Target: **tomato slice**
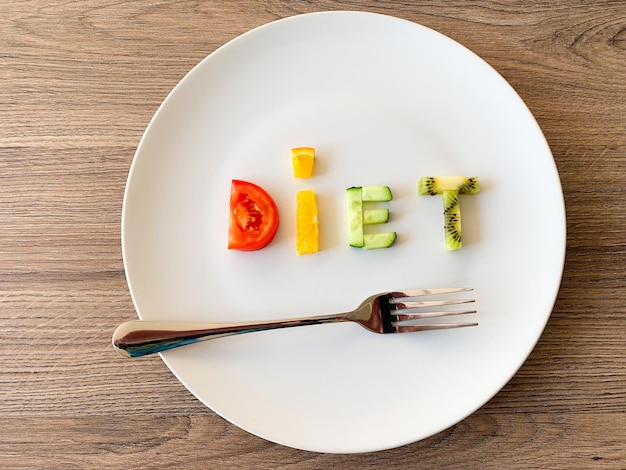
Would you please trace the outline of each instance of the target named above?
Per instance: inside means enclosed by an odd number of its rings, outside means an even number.
[[[262,249],[270,243],[276,234],[279,223],[279,216],[278,209],[274,201],[266,191],[253,183],[237,180],[233,180],[231,185],[230,206],[229,237],[228,248],[244,251],[253,251]]]

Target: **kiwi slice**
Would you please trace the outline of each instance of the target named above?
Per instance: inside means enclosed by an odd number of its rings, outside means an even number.
[[[477,177],[453,176],[448,176],[438,177],[430,176],[421,178],[418,182],[418,193],[421,195],[436,195],[441,194],[443,198],[444,214],[445,243],[446,249],[451,251],[460,249],[462,245],[461,213],[459,199],[459,194],[477,194],[480,190],[480,186]]]
[[[448,250],[456,250],[462,247],[461,215],[458,195],[458,191],[452,190],[442,190],[444,213],[444,218],[445,222],[444,226],[445,232],[445,245]]]
[[[480,190],[480,186],[477,177],[453,176],[448,176],[436,177],[430,176],[420,178],[418,185],[418,193],[422,195],[437,195],[446,190],[455,190],[462,194],[477,194]]]

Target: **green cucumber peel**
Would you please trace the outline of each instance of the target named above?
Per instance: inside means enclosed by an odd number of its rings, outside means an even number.
[[[363,221],[363,207],[361,193],[361,187],[351,187],[346,190],[347,207],[349,231],[349,245],[355,247],[364,247]]]
[[[380,208],[364,209],[363,202],[386,202],[392,200],[392,194],[389,186],[369,186],[365,187],[351,187],[346,190],[349,232],[349,246],[368,249],[387,248],[394,244],[397,237],[396,232],[390,232],[367,234],[364,233],[364,226],[368,225],[388,223],[389,219],[389,209],[385,208]]]
[[[364,248],[367,250],[385,248],[387,248],[393,245],[397,238],[396,232],[384,232],[386,233],[364,234]]]
[[[392,200],[392,194],[391,189],[387,186],[365,186],[361,188],[362,190],[362,202],[386,202]]]
[[[389,209],[385,208],[379,209],[363,209],[363,224],[366,225],[378,224],[387,223],[389,220]]]

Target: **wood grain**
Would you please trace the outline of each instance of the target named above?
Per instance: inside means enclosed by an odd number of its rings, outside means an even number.
[[[623,207],[626,183],[626,4],[621,1],[414,1],[334,0],[302,1],[58,0],[6,0],[0,3],[0,386],[0,468],[66,468],[130,467],[325,469],[334,466],[347,469],[380,468],[571,468],[626,469],[626,216]],[[108,344],[115,325],[135,315],[123,272],[120,244],[120,214],[125,183],[134,151],[151,116],[175,84],[198,62],[222,44],[251,28],[288,15],[323,10],[364,10],[394,15],[428,26],[456,39],[484,58],[512,84],[534,113],[553,151],[562,182],[567,208],[568,248],[562,286],[552,316],[539,343],[519,372],[496,397],[463,422],[424,441],[389,451],[356,455],[326,455],[298,451],[272,444],[232,426],[196,401],[156,357],[134,362],[119,361]]]

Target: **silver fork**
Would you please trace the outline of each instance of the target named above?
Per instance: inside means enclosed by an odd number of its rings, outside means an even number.
[[[122,355],[128,357],[137,357],[159,352],[202,341],[237,334],[282,328],[351,321],[359,324],[368,330],[377,333],[401,333],[475,326],[479,323],[437,323],[401,324],[405,321],[476,313],[476,310],[450,310],[428,311],[423,309],[475,302],[471,299],[429,300],[411,300],[418,297],[456,293],[473,290],[471,288],[434,289],[409,290],[376,294],[369,297],[354,311],[349,312],[311,317],[239,323],[221,323],[170,321],[156,321],[136,320],[123,323],[115,330],[112,340],[114,348]]]

